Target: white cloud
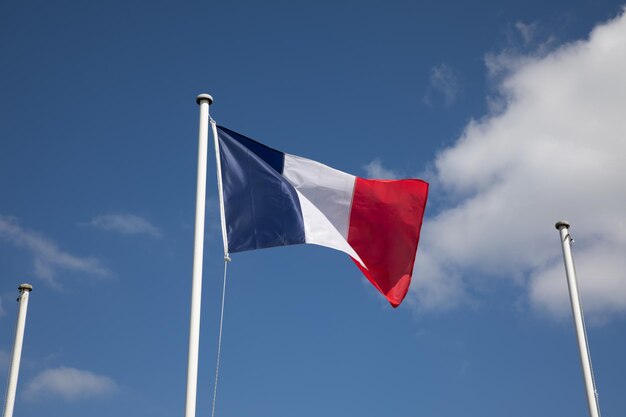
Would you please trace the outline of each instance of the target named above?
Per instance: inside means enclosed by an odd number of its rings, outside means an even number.
[[[108,377],[96,374],[89,371],[66,367],[58,367],[60,368],[48,369],[43,371],[34,377],[27,385],[25,389],[25,395],[30,398],[37,398],[46,397],[61,398],[67,401],[101,397],[109,395],[118,390],[118,386],[114,380]]]
[[[442,98],[444,106],[448,107],[455,103],[461,91],[460,83],[455,72],[451,67],[444,63],[432,67],[429,82],[429,86],[423,100],[424,104],[433,105],[437,96]]]
[[[21,227],[15,219],[3,216],[0,216],[0,239],[3,239],[17,247],[23,248],[30,252],[33,256],[35,275],[51,284],[56,284],[56,280],[59,270],[64,270],[78,272],[82,272],[90,275],[105,276],[109,275],[109,272],[98,259],[92,257],[82,258],[64,251],[60,249],[56,243],[49,239],[44,237],[33,231]]]
[[[131,235],[144,234],[155,237],[160,237],[161,233],[159,229],[143,218],[132,214],[122,213],[115,214],[106,214],[95,217],[89,224],[103,230],[117,232],[126,235]]]
[[[499,85],[499,91],[506,101],[504,109],[468,124],[458,141],[437,156],[431,193],[445,193],[450,205],[425,222],[417,260],[412,303],[434,308],[458,305],[472,293],[487,290],[496,279],[512,281],[522,289],[532,307],[558,315],[568,314],[569,306],[559,238],[553,223],[564,218],[572,223],[571,233],[577,241],[574,252],[585,312],[598,315],[626,312],[626,167],[624,160],[626,153],[626,82],[626,17],[622,16],[597,27],[587,40],[564,45],[550,52],[516,58]]]
[[[400,177],[400,174],[383,166],[381,160],[377,158],[372,161],[366,165],[364,167],[368,178],[379,179],[396,179]]]

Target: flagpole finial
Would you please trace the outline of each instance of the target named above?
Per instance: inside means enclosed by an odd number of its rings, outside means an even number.
[[[213,99],[211,95],[204,93],[203,94],[199,94],[196,98],[196,100],[197,104],[201,104],[202,101],[207,100],[210,106],[213,102]]]
[[[561,230],[563,228],[569,229],[570,225],[567,221],[561,220],[556,223],[555,226],[557,230]]]
[[[23,283],[18,288],[19,291],[21,292],[28,291],[28,292],[32,291],[33,288],[31,284]]]

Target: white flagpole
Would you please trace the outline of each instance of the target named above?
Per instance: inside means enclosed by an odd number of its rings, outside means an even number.
[[[213,100],[209,94],[199,94],[196,99],[200,109],[198,158],[196,208],[193,266],[190,326],[187,383],[185,413],[185,417],[195,417],[196,405],[200,323],[202,276],[204,232],[205,214],[207,161],[208,139],[209,107]]]
[[[18,298],[19,305],[19,309],[14,343],[7,387],[3,417],[13,417],[14,405],[22,350],[25,326],[28,303],[29,294],[32,289],[32,285],[28,284],[21,284],[18,288],[20,295]]]
[[[597,398],[597,393],[594,382],[590,356],[587,339],[582,309],[578,289],[575,269],[573,260],[571,247],[572,239],[569,233],[569,223],[565,221],[560,221],[554,226],[559,230],[563,252],[567,280],[574,323],[576,331],[581,362],[587,397],[590,417],[599,417],[600,413]]]

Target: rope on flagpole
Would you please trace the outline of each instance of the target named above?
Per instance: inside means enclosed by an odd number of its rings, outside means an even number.
[[[224,309],[226,288],[227,278],[227,265],[231,260],[229,256],[225,254],[224,261],[224,266],[223,287],[221,305],[221,309],[218,342],[217,355],[215,375],[215,379],[213,396],[211,417],[215,417],[215,411],[217,391],[218,383],[220,362],[222,339],[223,329]]]
[[[214,140],[216,163],[216,167],[220,213],[220,217],[223,242],[223,247],[225,259],[229,261],[228,243],[228,239],[225,216],[225,210],[222,179],[219,140],[216,121],[209,116],[209,121],[211,125]]]
[[[211,417],[215,416],[216,399],[219,377],[219,372],[221,353],[225,298],[227,279],[227,266],[231,259],[228,250],[228,238],[226,226],[224,200],[220,157],[219,140],[216,121],[209,115],[209,122],[211,126],[214,141],[216,162],[216,168],[218,191],[220,211],[221,230],[223,239],[224,261],[224,269],[223,286],[219,330],[215,377],[213,396]]]

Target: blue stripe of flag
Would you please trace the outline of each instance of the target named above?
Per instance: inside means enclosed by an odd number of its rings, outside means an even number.
[[[218,131],[226,223],[229,252],[236,252],[271,247],[305,243],[304,224],[299,199],[293,186],[281,175],[284,164],[284,154],[228,129],[218,126]]]

